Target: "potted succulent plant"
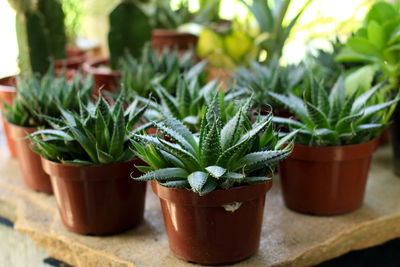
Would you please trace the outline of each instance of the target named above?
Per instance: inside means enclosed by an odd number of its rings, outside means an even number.
[[[109,14],[109,19],[110,29],[108,35],[108,43],[110,58],[98,58],[87,61],[83,66],[84,71],[94,76],[94,94],[98,94],[99,87],[107,91],[118,92],[119,84],[118,80],[121,76],[119,65],[121,59],[128,52],[135,57],[139,57],[143,47],[151,39],[151,27],[149,23],[148,18],[136,1],[125,0],[121,0]]]
[[[13,104],[13,101],[16,94],[16,76],[9,76],[0,79],[0,108],[1,112],[4,112],[4,107],[3,102],[10,106]],[[9,132],[8,125],[5,118],[3,113],[2,119],[3,127],[7,143],[10,153],[12,157],[16,157],[16,150],[15,145],[11,137]]]
[[[55,130],[40,130],[31,135],[33,145],[32,149],[42,156],[42,163],[44,170],[50,176],[62,221],[69,230],[81,234],[109,235],[127,230],[140,223],[143,217],[146,186],[146,182],[133,182],[129,177],[132,172],[134,177],[142,174],[133,167],[142,163],[130,148],[129,138],[132,130],[141,117],[147,107],[137,108],[135,102],[130,105],[125,112],[122,106],[122,96],[120,96],[115,104],[110,106],[101,95],[95,106],[91,101],[86,105],[82,104],[79,113],[67,111],[60,107],[62,118],[49,118],[55,125]],[[140,127],[135,130],[140,131]]]
[[[150,166],[137,167],[147,173],[139,177],[131,177],[135,180],[142,181],[152,180],[153,191],[159,196],[170,246],[173,253],[181,259],[202,264],[226,264],[236,262],[248,257],[256,251],[259,244],[263,215],[265,195],[272,185],[270,176],[276,163],[291,154],[293,133],[278,141],[273,129],[271,114],[251,125],[246,114],[249,108],[249,100],[239,110],[231,120],[222,127],[218,105],[210,106],[203,117],[199,135],[191,132],[178,120],[167,115],[163,121],[154,123],[155,127],[171,140],[165,140],[158,137],[134,134],[132,138],[139,157]],[[290,142],[285,148],[281,148],[286,142]]]
[[[198,12],[192,14],[189,10],[189,2],[185,0],[181,2],[179,8],[175,10],[171,10],[171,4],[169,0],[156,0],[151,4],[154,6],[154,10],[148,14],[150,20],[153,26],[151,41],[152,47],[161,52],[166,47],[182,51],[195,48],[198,40],[198,36],[185,29],[193,27],[193,24],[204,25],[218,19],[214,12],[219,8],[220,0],[216,0],[202,1],[201,5],[202,5]]]
[[[349,212],[359,207],[363,201],[369,167],[372,155],[378,147],[377,137],[386,126],[396,104],[400,98],[396,98],[387,102],[373,101],[374,96],[383,85],[380,84],[361,94],[357,91],[346,99],[343,79],[340,78],[329,95],[324,87],[318,83],[305,88],[304,99],[297,97],[292,94],[287,96],[270,92],[269,95],[292,111],[299,120],[275,117],[274,122],[290,129],[299,129],[292,155],[280,163],[279,172],[281,176],[282,191],[286,206],[300,212],[321,215],[331,215]]]
[[[218,105],[222,123],[225,123],[231,119],[239,108],[240,106],[240,101],[244,101],[243,99],[235,102],[231,101],[240,98],[245,92],[241,90],[235,90],[233,89],[226,92],[220,89],[218,91],[218,80],[214,80],[202,86],[201,88],[197,79],[192,79],[190,75],[184,75],[178,80],[175,96],[171,94],[163,86],[157,85],[154,88],[155,93],[158,101],[150,101],[142,97],[137,97],[140,102],[149,103],[151,109],[146,116],[148,120],[158,120],[162,119],[164,113],[174,117],[182,122],[186,127],[195,132],[200,129],[201,118],[203,117],[206,105]]]
[[[355,68],[354,72],[363,72],[367,74],[358,80],[372,80],[375,75],[377,82],[386,81],[390,82],[381,93],[382,97],[387,97],[386,94],[392,95],[397,94],[399,86],[400,70],[399,60],[400,58],[400,52],[398,48],[400,44],[400,40],[398,32],[400,13],[397,5],[383,1],[379,1],[373,5],[367,13],[362,27],[357,30],[354,35],[347,40],[346,44],[341,50],[336,58],[339,62],[360,64]],[[400,122],[399,118],[400,110],[398,107],[393,118],[392,130],[393,138],[393,145],[395,173],[400,176],[400,144],[399,140],[400,132]],[[390,139],[390,135],[386,132],[386,139]]]
[[[126,91],[128,96],[126,100],[131,101],[133,96],[140,96],[148,99],[151,93],[154,97],[156,95],[154,89],[155,85],[161,85],[170,93],[174,95],[176,94],[176,90],[180,76],[185,74],[185,78],[188,82],[195,79],[202,85],[206,83],[207,75],[204,70],[206,63],[204,61],[197,63],[195,62],[193,52],[189,51],[181,55],[179,55],[178,51],[165,48],[160,56],[149,46],[145,46],[140,59],[135,58],[129,54],[121,61],[122,77],[122,82],[126,88]]]
[[[10,5],[16,10],[16,29],[19,52],[19,64],[24,73],[29,72],[36,74],[44,75],[53,63],[58,69],[63,67],[76,69],[80,67],[82,63],[86,60],[86,55],[68,55],[66,49],[66,38],[64,22],[64,14],[60,0],[40,0],[36,1],[14,0],[9,0]]]
[[[253,95],[254,103],[254,108],[261,110],[261,113],[268,113],[272,107],[275,116],[290,117],[292,114],[281,103],[276,101],[268,95],[268,92],[272,92],[280,94],[292,93],[296,95],[301,95],[302,89],[302,83],[306,73],[304,64],[294,65],[289,65],[285,67],[281,66],[279,60],[276,56],[267,67],[256,62],[251,62],[249,68],[239,67],[232,76],[232,78],[237,86],[241,88],[245,88],[248,96]]]
[[[81,76],[76,74],[72,81],[68,82],[65,72],[57,78],[54,76],[53,69],[50,69],[47,74],[40,79],[33,76],[29,76],[22,78],[18,78],[17,89],[17,95],[12,106],[5,104],[5,115],[10,133],[15,145],[17,156],[24,181],[29,188],[42,192],[48,193],[52,193],[52,190],[49,178],[41,168],[40,157],[31,151],[30,146],[30,142],[26,135],[34,132],[40,127],[51,128],[50,123],[46,120],[47,116],[58,117],[60,114],[58,107],[60,106],[69,110],[78,110],[80,101],[84,102],[89,100],[91,96],[92,81],[90,77],[86,80],[82,81]]]

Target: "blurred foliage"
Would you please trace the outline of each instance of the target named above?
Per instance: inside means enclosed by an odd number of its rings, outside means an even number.
[[[83,22],[85,18],[85,14],[84,10],[83,1],[81,0],[61,0],[63,9],[65,16],[64,22],[67,36],[68,43],[74,44],[77,37],[81,34]]]

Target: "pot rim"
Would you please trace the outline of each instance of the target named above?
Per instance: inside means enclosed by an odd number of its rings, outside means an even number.
[[[153,192],[161,199],[176,203],[180,205],[204,207],[215,207],[236,202],[246,202],[260,197],[268,192],[272,186],[272,180],[264,183],[260,183],[235,187],[227,189],[217,189],[203,196],[201,196],[189,189],[168,188],[161,185],[156,181],[151,181]]]
[[[86,52],[85,54],[72,56],[65,59],[56,60],[54,63],[56,68],[63,67],[67,67],[67,68],[73,65],[82,64],[88,59]]]
[[[11,85],[5,84],[4,83],[10,79],[15,79],[15,81],[18,75],[19,74],[7,76],[0,78],[0,92],[3,92],[16,93],[16,83],[15,85]]]
[[[155,37],[198,37],[195,35],[190,33],[184,32],[178,32],[177,30],[173,29],[167,29],[157,28],[152,30],[152,36]]]
[[[15,140],[25,140],[27,135],[23,136],[19,133],[22,131],[25,131],[25,133],[29,134],[33,133],[39,129],[37,128],[41,126],[35,127],[29,127],[17,125],[11,122],[9,122],[6,118],[5,120],[9,127],[10,136]]]
[[[84,180],[97,181],[102,180],[121,179],[126,178],[131,179],[130,174],[136,171],[135,165],[138,165],[140,159],[137,157],[126,161],[108,164],[83,165],[71,164],[65,164],[57,162],[52,161],[40,156],[43,168],[46,173],[50,176],[56,177],[61,179],[70,180],[80,181]]]
[[[357,144],[346,145],[336,146],[311,146],[299,144],[295,143],[293,151],[289,158],[290,159],[296,159],[308,161],[316,161],[320,162],[335,161],[349,161],[369,157],[378,149],[379,145],[379,135],[371,140],[363,143]]]
[[[109,65],[109,58],[105,57],[101,57],[97,58],[91,59],[83,63],[82,67],[85,72],[88,73],[95,75],[104,75],[116,77],[121,77],[122,75],[121,71],[115,70],[103,70],[98,68],[99,65]]]

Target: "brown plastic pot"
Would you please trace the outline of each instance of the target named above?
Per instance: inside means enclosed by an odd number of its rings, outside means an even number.
[[[1,111],[4,111],[3,101],[9,105],[11,106],[13,105],[13,101],[16,94],[16,76],[11,76],[0,79],[0,107]],[[16,149],[13,140],[10,135],[9,131],[8,126],[4,117],[2,117],[2,119],[3,127],[7,143],[10,153],[12,157],[16,157]]]
[[[366,185],[369,168],[372,155],[377,150],[379,138],[376,138],[368,142],[362,144],[342,146],[337,146],[315,147],[296,144],[290,157],[284,160],[279,163],[279,172],[281,176],[281,181],[284,200],[287,207],[296,211],[309,214],[322,215],[330,215],[341,214],[355,210],[362,204]]]
[[[40,156],[31,150],[30,147],[31,143],[27,135],[33,133],[38,129],[32,128],[21,127],[7,122],[11,137],[13,140],[15,145],[17,157],[23,179],[28,188],[37,191],[52,194],[52,189],[49,176],[45,173],[42,167],[41,163]]]
[[[152,180],[152,188],[154,192],[160,199],[165,225],[171,251],[179,258],[187,261],[210,265],[228,264],[240,261],[250,256],[258,249],[260,238],[266,192],[271,188],[272,182],[239,187],[225,190],[216,190],[204,196],[200,196],[192,191],[185,189],[165,188]],[[236,211],[228,211],[222,206],[236,202],[242,203]]]
[[[137,176],[141,174],[133,165],[138,164],[137,159],[120,163],[106,165],[84,166],[63,164],[50,161],[42,158],[42,164],[45,171],[50,175],[57,203],[60,216],[63,223],[70,231],[81,234],[108,235],[119,233],[129,229],[139,224],[143,220],[146,186],[146,182],[141,182],[133,181],[130,177],[131,172]]]
[[[162,50],[166,47],[173,49],[184,50],[193,49],[196,47],[198,40],[198,36],[188,33],[181,33],[173,30],[163,29],[154,29],[152,32],[151,43],[152,47],[157,50]]]
[[[75,69],[75,70],[79,69],[88,58],[87,54],[85,51],[75,48],[68,48],[67,51],[67,58],[62,60],[56,60],[55,63],[55,69],[60,68]]]
[[[100,58],[96,59],[90,60],[83,64],[83,70],[87,73],[93,75],[94,82],[94,86],[93,91],[94,95],[98,96],[99,90],[100,89],[112,92],[117,92],[119,88],[118,80],[122,75],[120,71],[113,70],[105,68],[99,68],[102,66],[109,66],[109,59],[105,58]]]

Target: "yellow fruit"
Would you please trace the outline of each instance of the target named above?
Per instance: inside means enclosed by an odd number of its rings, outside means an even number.
[[[226,36],[225,35],[224,41],[225,49],[226,53],[236,61],[239,61],[252,47],[252,40],[246,33],[239,31],[235,31],[230,34]]]
[[[208,63],[212,66],[217,68],[230,69],[234,69],[236,66],[235,62],[228,56],[222,53],[220,52],[222,51],[216,51],[207,56]]]
[[[206,57],[214,51],[223,49],[224,45],[222,38],[219,35],[212,31],[208,29],[203,29],[199,37],[198,43],[197,46],[196,51],[199,57],[204,58]]]

